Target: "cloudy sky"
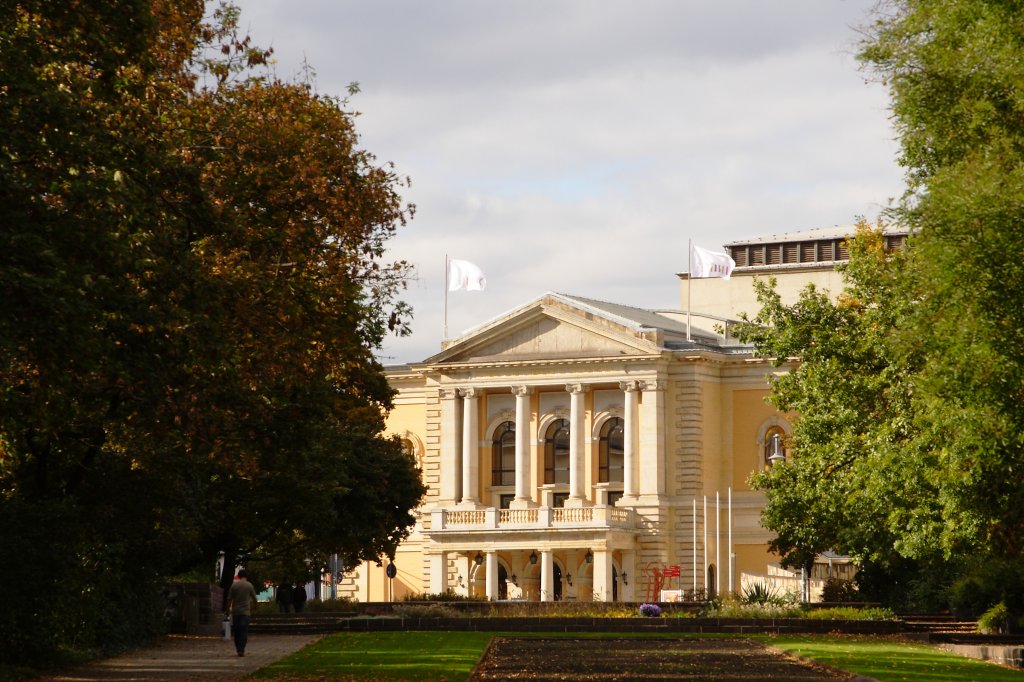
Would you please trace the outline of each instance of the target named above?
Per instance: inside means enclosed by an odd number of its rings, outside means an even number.
[[[648,308],[680,308],[677,273],[687,271],[686,241],[717,250],[731,240],[852,223],[859,214],[872,219],[903,187],[884,87],[860,71],[854,53],[874,0],[433,0],[238,0],[243,25],[258,44],[275,48],[278,75],[296,74],[304,59],[315,71],[318,91],[342,96],[351,81],[362,89],[353,99],[363,146],[413,180],[404,197],[417,205],[416,217],[392,242],[392,257],[413,262],[418,270],[404,298],[415,308],[412,337],[388,339],[380,357],[387,364],[421,361],[439,350],[443,327],[445,255],[480,265],[489,280],[485,291],[448,294],[449,338],[551,290]]]

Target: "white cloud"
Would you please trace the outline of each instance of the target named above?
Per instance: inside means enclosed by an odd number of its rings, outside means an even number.
[[[417,311],[411,339],[389,339],[382,358],[387,362],[419,361],[440,349],[445,254],[481,265],[489,279],[487,291],[449,294],[449,332],[454,335],[551,289],[648,307],[679,307],[677,272],[684,270],[687,238],[714,249],[732,239],[853,222],[855,215],[872,216],[903,189],[882,86],[865,84],[852,54],[873,0],[808,0],[768,3],[758,0],[638,0],[596,3],[585,0],[518,0],[514,2],[387,0],[241,0],[243,22],[259,44],[274,43],[281,75],[297,72],[303,57],[315,68],[320,91],[341,95],[350,81],[359,81],[363,91],[352,100],[364,146],[414,180],[405,197],[417,204],[417,218],[393,241],[393,256],[413,261],[420,270],[406,297]]]

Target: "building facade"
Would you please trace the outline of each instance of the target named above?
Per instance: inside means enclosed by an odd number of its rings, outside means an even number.
[[[765,497],[749,487],[749,475],[783,460],[793,415],[780,414],[767,403],[769,374],[778,370],[732,337],[729,331],[740,311],[756,312],[752,281],[758,276],[774,275],[786,300],[811,280],[837,294],[842,285],[834,266],[843,259],[841,231],[818,231],[725,245],[738,263],[732,279],[681,280],[682,305],[679,311],[649,310],[549,292],[443,345],[441,352],[419,363],[388,368],[387,375],[398,394],[387,424],[417,459],[428,489],[414,532],[398,550],[391,579],[386,565],[365,564],[348,571],[338,591],[364,601],[395,600],[410,594],[453,592],[493,599],[639,601],[694,591],[698,594],[736,591],[752,579],[785,584],[793,575],[779,569],[767,546],[773,535],[759,524]]]

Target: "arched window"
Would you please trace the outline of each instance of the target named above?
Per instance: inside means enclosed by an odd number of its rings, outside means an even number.
[[[786,440],[786,431],[780,426],[776,425],[768,428],[765,434],[764,442],[763,463],[766,470],[778,462],[784,461],[787,457]]]
[[[499,425],[495,431],[492,440],[492,485],[497,486],[515,485],[515,422],[507,421]]]
[[[545,469],[544,480],[546,484],[560,484],[569,482],[569,461],[570,425],[568,420],[560,419],[554,421],[547,429],[545,440]]]
[[[599,441],[599,467],[598,482],[622,483],[624,479],[624,423],[622,418],[616,417],[607,420],[602,426]]]

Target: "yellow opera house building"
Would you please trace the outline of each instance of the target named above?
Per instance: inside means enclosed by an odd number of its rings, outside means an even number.
[[[398,550],[389,579],[389,560],[348,567],[336,593],[363,601],[390,601],[417,594],[450,592],[492,599],[619,601],[665,600],[737,591],[753,580],[796,591],[800,578],[778,566],[778,558],[767,551],[772,534],[759,524],[765,497],[747,484],[750,474],[783,460],[793,415],[781,414],[767,403],[769,374],[780,371],[729,333],[740,312],[757,312],[752,283],[756,277],[775,277],[784,301],[791,302],[808,282],[838,294],[843,284],[835,266],[846,259],[844,240],[852,228],[834,228],[725,244],[737,265],[730,279],[694,279],[680,273],[682,305],[679,311],[649,310],[559,293],[546,293],[443,344],[441,352],[419,363],[386,368],[397,398],[387,424],[419,462],[428,492],[416,514],[416,528]],[[812,592],[826,575],[851,578],[853,568],[846,559],[822,557],[811,578]],[[901,244],[906,232],[886,232],[892,246]]]

